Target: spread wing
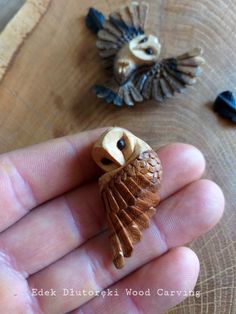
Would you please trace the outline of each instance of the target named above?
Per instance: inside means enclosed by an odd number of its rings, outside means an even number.
[[[156,212],[155,206],[159,203],[160,199],[157,192],[159,190],[162,171],[160,161],[157,155],[154,151],[151,150],[140,154],[140,156],[131,162],[125,167],[120,170],[102,189],[102,196],[106,209],[108,221],[108,227],[110,231],[110,237],[113,259],[116,268],[122,268],[124,265],[124,257],[130,257],[133,250],[133,244],[137,242],[141,239],[141,231],[149,226],[150,217]]]
[[[176,92],[181,93],[185,90],[187,86],[195,84],[197,79],[202,73],[201,65],[205,63],[205,61],[202,57],[202,48],[196,48],[191,51],[175,58],[164,59],[160,62],[155,63],[155,64],[148,68],[144,69],[140,72],[134,77],[134,84],[141,94],[145,99],[153,99],[160,102],[164,101],[167,98],[171,98]]]
[[[90,9],[88,14],[86,18],[86,25],[93,31],[97,33],[98,39],[96,45],[99,51],[99,54],[102,58],[104,67],[108,69],[112,68],[116,54],[124,45],[137,36],[143,34],[147,17],[148,9],[148,4],[144,2],[139,3],[135,2],[131,2],[131,4],[127,6],[122,7],[120,10],[109,15],[108,20],[98,11],[93,8]]]

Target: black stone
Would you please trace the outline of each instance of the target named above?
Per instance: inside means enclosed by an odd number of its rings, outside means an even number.
[[[214,111],[224,118],[231,120],[234,123],[236,123],[236,98],[234,94],[230,91],[225,91],[220,94],[217,97],[213,105],[213,107]]]

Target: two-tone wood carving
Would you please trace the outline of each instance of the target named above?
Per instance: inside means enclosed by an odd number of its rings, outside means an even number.
[[[158,193],[160,186],[162,171],[161,163],[155,151],[149,145],[126,130],[121,128],[115,127],[107,130],[94,145],[92,153],[94,159],[98,166],[104,170],[105,174],[100,177],[99,183],[101,194],[106,210],[114,265],[118,268],[124,267],[124,258],[131,256],[133,249],[133,244],[141,240],[142,230],[149,227],[149,220],[155,214],[157,206],[160,200]]]
[[[201,48],[196,48],[186,53],[175,58],[160,59],[161,46],[157,37],[151,34],[145,34],[145,26],[148,15],[149,5],[144,2],[133,2],[128,6],[124,6],[118,11],[110,14],[107,20],[102,13],[91,7],[86,18],[86,24],[92,31],[96,33],[98,38],[96,44],[103,62],[105,68],[108,72],[109,80],[102,85],[95,85],[93,88],[98,98],[103,98],[106,102],[121,106],[125,104],[129,106],[133,106],[135,102],[141,102],[144,100],[153,99],[160,103],[167,98],[171,98],[177,92],[182,93],[188,85],[193,85],[202,72],[201,66],[204,62]]]

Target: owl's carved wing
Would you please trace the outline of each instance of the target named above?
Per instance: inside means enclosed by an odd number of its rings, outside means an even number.
[[[156,211],[155,206],[159,204],[160,199],[157,193],[159,189],[162,172],[161,163],[156,153],[152,150],[140,154],[136,159],[131,162],[125,167],[120,170],[111,180],[102,187],[102,198],[107,212],[108,226],[110,233],[110,237],[113,259],[116,268],[122,268],[124,265],[124,257],[130,257],[133,250],[133,244],[141,240],[141,230],[149,227],[149,221],[150,219]]]
[[[114,63],[114,59],[117,53],[124,45],[137,36],[143,34],[148,13],[148,4],[144,2],[139,3],[137,2],[132,2],[127,6],[123,6],[120,10],[109,15],[108,20],[100,12],[93,8],[90,9],[88,14],[86,18],[86,24],[93,32],[97,33],[98,41],[97,39],[96,45],[99,51],[99,54],[103,60],[103,64],[106,69],[112,69]]]
[[[133,81],[134,85],[145,99],[153,99],[159,102],[163,102],[166,98],[170,98],[177,92],[182,94],[188,85],[192,85],[196,83],[197,79],[202,73],[201,65],[205,63],[205,61],[202,57],[202,53],[203,53],[201,48],[196,48],[191,51],[175,58],[164,59],[160,62],[158,62],[147,68],[143,68],[134,76]]]

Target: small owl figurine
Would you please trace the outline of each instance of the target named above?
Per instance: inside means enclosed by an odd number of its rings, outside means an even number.
[[[102,198],[106,210],[113,260],[115,267],[119,269],[123,267],[125,262],[124,257],[130,257],[133,251],[133,244],[141,240],[142,230],[149,227],[150,218],[155,214],[157,206],[160,200],[158,193],[160,186],[162,171],[161,163],[155,151],[146,143],[125,129],[116,127],[106,130],[95,144],[92,152],[93,158],[97,165],[106,172],[99,178],[99,185]]]
[[[149,34],[145,34],[145,26],[148,14],[148,4],[144,2],[133,2],[128,6],[123,7],[117,12],[110,14],[107,20],[102,13],[91,7],[86,18],[86,24],[93,32],[97,33],[98,38],[96,44],[103,62],[104,66],[110,73],[109,75],[110,79],[103,85],[95,85],[93,88],[98,98],[103,98],[106,102],[121,106],[125,104],[129,106],[133,106],[135,102],[142,102],[143,100],[153,99],[159,102],[163,102],[167,98],[171,98],[176,92],[183,93],[187,85],[193,85],[201,74],[202,70],[200,66],[205,62],[202,57],[202,48],[196,48],[186,53],[175,58],[160,59],[161,46],[156,36]]]

